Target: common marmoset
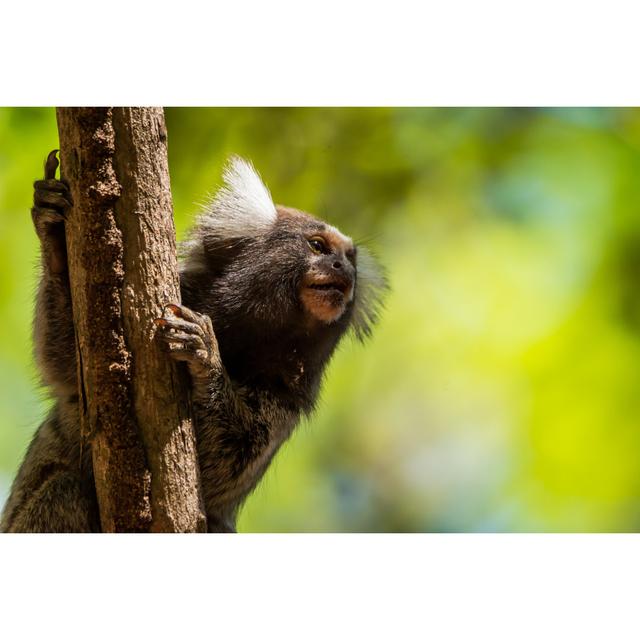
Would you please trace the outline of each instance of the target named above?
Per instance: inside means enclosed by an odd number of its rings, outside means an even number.
[[[385,279],[373,258],[337,229],[302,211],[274,204],[268,190],[250,163],[234,156],[225,167],[224,185],[199,217],[182,250],[180,279],[183,305],[169,305],[157,322],[157,335],[173,358],[187,363],[192,383],[192,399],[203,494],[209,532],[234,531],[238,508],[257,483],[281,444],[288,438],[299,419],[313,410],[324,370],[339,341],[350,328],[359,339],[368,335],[377,317]],[[4,532],[98,532],[100,527],[89,445],[82,447],[79,427],[75,340],[66,257],[64,221],[71,204],[68,188],[51,172],[51,153],[42,180],[36,181],[32,219],[41,242],[42,272],[37,298],[34,326],[35,355],[45,384],[52,390],[57,403],[36,433],[15,480],[0,525]]]

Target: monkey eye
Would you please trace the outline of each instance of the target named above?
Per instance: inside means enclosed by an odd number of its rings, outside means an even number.
[[[319,254],[323,254],[328,252],[327,244],[323,238],[319,236],[315,236],[309,239],[308,238],[308,243],[313,252]]]

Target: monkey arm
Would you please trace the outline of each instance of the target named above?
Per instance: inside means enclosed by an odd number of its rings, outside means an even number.
[[[38,289],[33,331],[35,355],[44,383],[54,388],[58,397],[69,397],[77,393],[76,374],[75,335],[71,312],[71,301],[69,283],[65,275],[51,273],[44,269]]]
[[[207,514],[209,530],[219,532],[233,531],[238,509],[244,499],[256,485],[279,446],[290,433],[297,419],[295,412],[282,406],[278,399],[268,392],[236,386],[229,377],[222,363],[210,318],[177,305],[168,305],[162,319],[157,320],[158,336],[166,345],[173,358],[187,363],[192,380],[192,397],[204,501]]]
[[[67,265],[65,218],[71,206],[71,200],[68,188],[63,182],[55,179],[55,173],[58,163],[54,151],[49,154],[45,166],[45,179],[34,182],[34,205],[31,211],[33,223],[41,245],[41,276],[37,294],[34,324],[34,344],[36,357],[44,383],[54,388],[58,397],[68,397],[76,392],[75,337],[71,309],[71,298]]]

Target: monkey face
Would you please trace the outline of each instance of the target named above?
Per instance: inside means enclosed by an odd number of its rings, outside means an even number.
[[[334,322],[343,315],[348,305],[353,299],[356,270],[355,265],[355,249],[351,240],[334,229],[328,227],[322,231],[305,237],[309,248],[307,257],[308,269],[302,280],[300,298],[305,311],[311,316],[325,323]]]
[[[298,263],[303,269],[297,281],[297,296],[304,312],[309,319],[326,324],[334,323],[344,315],[354,298],[356,275],[356,250],[351,239],[344,235],[337,229],[307,214],[297,210],[279,206],[277,228],[287,232],[290,251],[296,254]]]

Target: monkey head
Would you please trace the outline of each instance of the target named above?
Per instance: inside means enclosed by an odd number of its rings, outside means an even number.
[[[307,213],[291,208],[274,204],[266,187],[251,164],[234,156],[228,164],[223,175],[225,183],[201,215],[190,238],[185,244],[184,272],[202,275],[197,286],[208,289],[217,302],[211,313],[217,333],[232,324],[246,332],[260,330],[266,341],[280,327],[291,333],[331,332],[340,335],[351,327],[359,339],[368,335],[379,311],[381,294],[386,286],[382,271],[370,254],[337,229]]]

